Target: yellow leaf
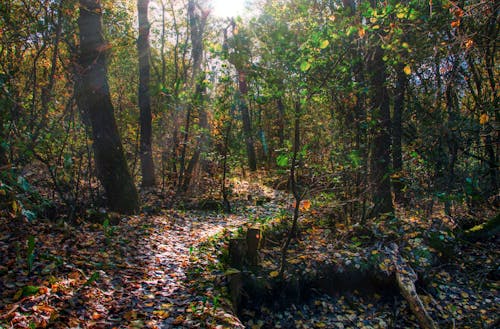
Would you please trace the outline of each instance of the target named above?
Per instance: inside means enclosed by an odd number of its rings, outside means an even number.
[[[170,315],[170,313],[166,311],[162,310],[157,310],[153,311],[153,314],[163,319],[165,319],[169,317]]]
[[[363,38],[365,35],[365,30],[364,28],[360,28],[358,31],[358,34],[360,38]]]
[[[411,67],[408,65],[406,65],[403,70],[406,75],[410,75],[412,72]]]
[[[269,273],[269,276],[272,278],[274,278],[278,276],[279,274],[279,272],[277,271],[273,271]]]
[[[15,200],[11,202],[13,203],[12,204],[11,206],[14,213],[17,213],[19,209],[17,202]]]
[[[479,121],[481,125],[482,125],[486,124],[489,120],[489,116],[485,113],[483,113],[480,117],[480,121]]]
[[[396,15],[398,19],[403,19],[405,17],[405,13],[403,12],[398,12]]]
[[[372,250],[371,254],[374,255],[378,254],[378,250]]]

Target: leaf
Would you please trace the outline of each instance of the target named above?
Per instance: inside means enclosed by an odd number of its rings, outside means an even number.
[[[91,317],[94,320],[98,320],[104,317],[103,316],[103,315],[97,312],[94,312]]]
[[[17,215],[19,208],[18,204],[16,200],[14,200],[13,202],[12,200],[11,208],[15,215],[16,213]]]
[[[398,12],[396,15],[396,16],[398,19],[402,19],[407,15],[403,12]]]
[[[329,41],[327,40],[323,40],[320,44],[320,49],[326,49],[324,48],[328,47],[329,43]]]
[[[163,310],[156,310],[152,312],[154,313],[153,314],[157,316],[162,319],[165,319],[169,317],[170,315],[171,314],[167,311]]]
[[[100,273],[98,272],[94,272],[91,276],[84,284],[84,286],[87,286],[91,284],[97,280],[99,279],[100,275]]]
[[[487,124],[485,123],[489,122],[489,116],[485,113],[483,113],[480,117],[479,123],[482,125]]]
[[[36,214],[32,211],[24,209],[22,209],[22,215],[30,222],[31,222],[37,218]]]
[[[366,32],[364,28],[360,28],[358,31],[358,35],[361,39],[362,38],[365,36]]]
[[[240,273],[240,270],[233,268],[228,268],[225,272],[224,274],[227,276],[230,275]]]
[[[286,154],[281,154],[277,156],[276,161],[278,166],[281,167],[287,167],[288,165],[288,155]]]
[[[309,70],[311,66],[311,64],[307,61],[305,61],[301,63],[300,68],[302,72],[305,72]]]
[[[403,70],[406,75],[410,75],[412,72],[411,67],[408,65],[406,65]]]
[[[24,190],[22,191],[29,192],[31,189],[31,187],[27,180],[22,176],[19,176],[17,179],[17,184]]]
[[[273,271],[269,273],[269,277],[274,278],[278,276],[279,274],[279,272],[277,271]]]
[[[40,289],[40,288],[36,286],[31,286],[29,285],[22,288],[22,296],[25,296],[23,297],[34,295],[38,293]]]
[[[300,205],[300,210],[302,211],[306,211],[310,209],[311,205],[311,204],[310,200],[303,200]]]

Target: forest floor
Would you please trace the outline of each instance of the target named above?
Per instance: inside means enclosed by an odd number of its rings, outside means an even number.
[[[242,232],[242,227],[265,223],[270,236],[261,251],[261,273],[272,283],[276,278],[280,248],[276,241],[290,211],[292,200],[286,193],[278,192],[261,185],[239,182],[235,189],[240,200],[233,204],[233,215],[214,211],[159,209],[158,213],[118,218],[116,225],[82,222],[77,225],[69,225],[55,221],[35,220],[30,222],[21,218],[0,218],[0,328],[305,328],[417,328],[417,323],[403,298],[396,293],[374,290],[352,289],[334,295],[315,287],[307,296],[286,301],[279,299],[254,303],[250,301],[239,310],[240,318],[236,317],[225,287],[227,267],[222,261],[229,237]],[[498,268],[499,251],[497,239],[460,245],[454,244],[444,217],[425,221],[409,213],[400,223],[370,222],[365,229],[340,223],[325,223],[321,205],[314,202],[311,209],[305,209],[300,221],[301,234],[289,251],[287,276],[310,276],[330,264],[338,272],[362,269],[370,263],[382,272],[390,272],[386,245],[395,241],[404,248],[405,256],[418,273],[425,273],[427,283],[418,290],[432,316],[442,328],[493,328],[498,319],[500,301],[498,279],[489,275]],[[442,242],[450,254],[444,255],[428,245],[433,237]],[[261,204],[246,199],[248,195],[264,197],[266,201]]]

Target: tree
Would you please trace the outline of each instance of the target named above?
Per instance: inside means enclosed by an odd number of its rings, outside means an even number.
[[[198,163],[202,154],[206,149],[208,141],[208,118],[204,104],[205,84],[205,74],[202,70],[203,52],[204,54],[203,39],[204,33],[209,11],[204,10],[193,0],[188,1],[188,13],[190,32],[191,43],[192,69],[191,84],[194,88],[193,93],[193,98],[192,103],[188,105],[188,116],[194,108],[198,110],[198,121],[200,129],[199,136],[195,148],[194,153],[186,168],[182,185],[182,189],[185,191],[188,189],[195,167]]]
[[[392,205],[391,187],[389,171],[391,160],[390,156],[391,138],[390,102],[386,84],[387,82],[387,76],[385,63],[383,59],[384,52],[378,40],[374,40],[372,51],[368,65],[371,69],[369,80],[371,92],[370,102],[373,120],[375,121],[374,134],[370,158],[370,182],[372,190],[372,200],[374,204],[373,216],[377,216],[384,213],[394,213],[393,203]],[[376,1],[372,1],[372,7],[376,9]]]
[[[101,10],[100,0],[79,0],[80,12],[78,21],[80,45],[79,67],[80,73],[76,87],[76,99],[81,112],[88,117],[92,130],[93,146],[98,177],[104,188],[109,208],[115,211],[130,213],[135,212],[139,206],[139,200],[132,176],[129,171],[115,120],[113,107],[111,101],[107,77],[107,67],[106,54],[108,47],[103,37]]]
[[[230,41],[232,51],[229,55],[229,62],[234,65],[237,73],[238,81],[237,103],[241,113],[247,153],[249,169],[252,171],[256,171],[257,167],[257,163],[250,112],[246,98],[248,94],[248,85],[247,78],[250,65],[250,40],[246,32],[236,25],[234,19],[231,23],[232,31],[232,39]]]
[[[140,115],[140,150],[142,181],[142,186],[147,187],[155,186],[154,165],[152,151],[152,122],[150,94],[149,90],[150,72],[150,61],[149,31],[150,25],[148,19],[148,10],[149,0],[137,0],[139,27],[139,35],[137,43],[139,62],[139,79],[138,92]]]

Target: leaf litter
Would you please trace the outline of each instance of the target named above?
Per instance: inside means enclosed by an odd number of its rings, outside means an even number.
[[[112,226],[82,222],[78,227],[41,220],[34,222],[20,222],[16,219],[0,218],[0,327],[11,328],[237,328],[415,328],[418,324],[401,297],[388,298],[377,293],[367,294],[356,290],[342,294],[326,294],[316,290],[309,299],[290,303],[278,309],[264,305],[240,310],[241,320],[235,316],[225,285],[225,264],[220,261],[230,235],[244,225],[253,225],[261,219],[272,220],[278,236],[291,201],[290,196],[260,187],[256,188],[247,183],[240,183],[241,195],[257,194],[268,197],[268,203],[257,206],[250,198],[237,204],[237,212],[231,215],[201,211],[162,210],[158,215],[141,215],[121,218],[117,226]],[[498,265],[498,240],[454,245],[451,258],[428,245],[432,233],[441,241],[455,241],[441,223],[405,215],[400,226],[390,222],[370,222],[366,228],[352,227],[338,223],[328,227],[320,220],[324,215],[307,201],[301,220],[301,233],[289,252],[287,275],[309,276],[326,263],[344,269],[359,269],[369,263],[375,264],[381,272],[391,272],[391,265],[384,247],[387,241],[396,241],[402,246],[405,258],[426,282],[419,289],[422,300],[443,328],[494,328],[499,311],[498,278],[487,277],[491,269]],[[271,279],[275,279],[279,263],[276,258],[280,251],[279,240],[270,236],[268,246],[261,251],[261,263]]]

